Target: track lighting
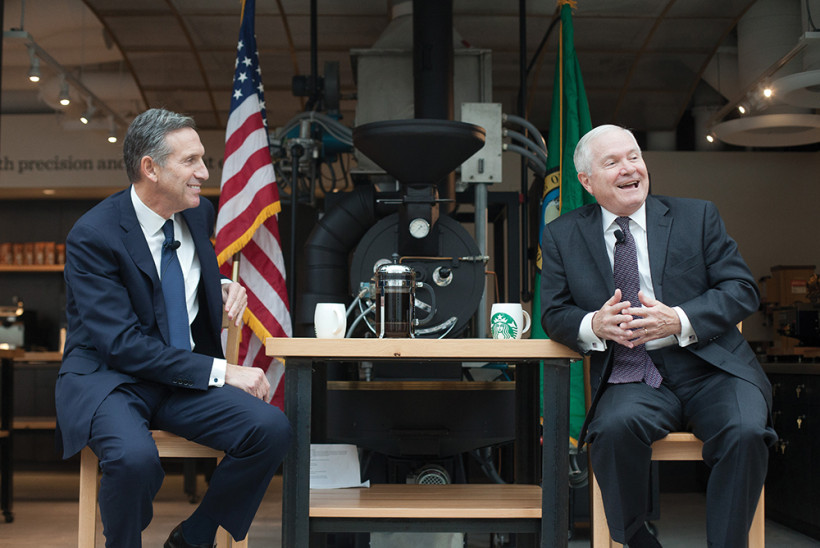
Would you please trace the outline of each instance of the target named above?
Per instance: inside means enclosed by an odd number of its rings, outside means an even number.
[[[110,127],[109,131],[108,140],[109,143],[116,143],[118,139],[117,134],[117,127],[113,119],[113,117],[109,117],[109,123]]]
[[[748,104],[746,103],[742,103],[738,104],[737,109],[739,114],[744,115],[750,112],[750,108]]]
[[[771,87],[767,86],[763,89],[762,93],[764,97],[768,99],[772,97],[773,95],[773,91]]]
[[[34,52],[34,48],[29,48],[30,64],[30,68],[28,73],[28,77],[31,82],[36,83],[40,81],[41,76],[40,67],[40,63],[39,59]]]
[[[69,88],[68,84],[63,76],[58,98],[60,105],[64,106],[68,106],[71,101],[69,93]]]
[[[89,101],[86,110],[81,114],[80,119],[82,123],[87,125],[93,116],[96,110],[96,108],[93,103]]]
[[[71,71],[60,63],[41,47],[27,31],[16,29],[18,30],[4,30],[2,34],[4,39],[23,41],[28,51],[30,60],[29,79],[35,83],[41,80],[41,74],[40,65],[41,61],[50,67],[62,79],[58,99],[61,106],[68,106],[71,100],[69,87],[74,88],[75,92],[85,99],[87,108],[80,119],[83,124],[88,124],[98,108],[108,116],[110,124],[109,142],[116,143],[118,139],[117,132],[119,127],[125,128],[128,124],[123,117],[97,96],[83,83],[81,79],[73,75]]]
[[[714,132],[709,132],[706,136],[706,140],[710,143],[714,143],[716,139],[716,136]]]

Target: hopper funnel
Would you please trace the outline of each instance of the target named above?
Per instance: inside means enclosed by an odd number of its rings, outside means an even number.
[[[353,129],[354,146],[401,183],[410,185],[429,184],[436,184],[484,146],[486,132],[482,127],[468,123],[439,119],[408,119],[367,123]]]

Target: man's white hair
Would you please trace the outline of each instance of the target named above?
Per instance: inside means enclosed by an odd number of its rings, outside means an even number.
[[[589,145],[592,140],[606,133],[618,130],[625,132],[630,136],[635,143],[636,150],[640,153],[640,148],[632,132],[624,127],[610,124],[604,124],[596,127],[585,134],[579,141],[575,149],[573,159],[577,173],[589,173],[592,167],[592,153]]]

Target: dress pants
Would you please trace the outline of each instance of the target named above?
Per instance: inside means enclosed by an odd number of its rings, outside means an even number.
[[[165,476],[149,429],[162,429],[227,453],[215,470],[200,505],[201,510],[238,540],[244,539],[273,475],[286,454],[292,433],[288,420],[279,409],[229,385],[202,391],[173,388],[155,383],[144,381],[121,385],[104,400],[94,415],[88,445],[98,457],[102,473],[99,494],[99,504],[107,547],[136,548],[141,547],[141,533],[153,519],[152,502]]]
[[[764,397],[756,386],[713,367],[698,365],[689,372],[695,374],[686,380],[687,375],[665,369],[655,351],[652,357],[664,376],[664,383],[657,390],[643,383],[606,385],[589,427],[588,440],[591,444],[591,462],[599,482],[612,538],[623,544],[644,524],[650,509],[650,484],[651,444],[672,431],[689,430],[704,442],[703,460],[711,469],[707,487],[707,531],[708,547],[745,548],[749,530],[766,474],[769,446],[777,437],[768,425],[768,412]]]

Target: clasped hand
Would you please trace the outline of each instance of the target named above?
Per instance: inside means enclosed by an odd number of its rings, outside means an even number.
[[[641,290],[638,295],[641,306],[634,306],[628,301],[621,302],[622,295],[620,289],[616,289],[614,294],[594,315],[592,319],[592,329],[596,336],[603,340],[609,340],[630,348],[672,335],[679,334],[681,330],[681,325],[677,314],[672,308],[657,300],[647,297]]]

